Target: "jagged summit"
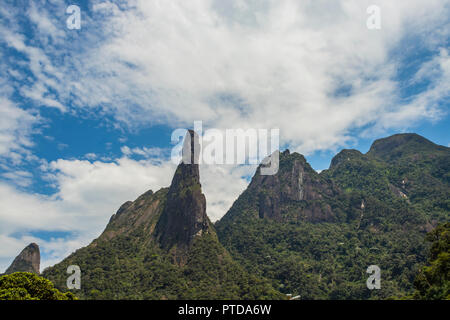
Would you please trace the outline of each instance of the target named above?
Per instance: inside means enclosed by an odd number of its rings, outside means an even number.
[[[100,241],[109,241],[114,238],[119,236],[135,234],[139,232],[142,241],[150,241],[156,223],[162,211],[165,202],[165,198],[168,188],[163,188],[155,192],[150,190],[141,195],[134,201],[126,201],[111,218],[103,233],[94,243]]]
[[[320,221],[332,221],[334,218],[334,213],[331,207],[327,202],[330,197],[334,196],[338,192],[331,182],[321,176],[309,165],[304,156],[298,153],[287,150],[283,152],[279,152],[279,169],[277,173],[273,175],[262,175],[261,172],[262,165],[259,166],[249,186],[233,205],[230,210],[218,224],[220,225],[224,220],[230,219],[234,220],[243,215],[279,221],[294,220],[303,220],[315,222]]]
[[[194,131],[189,130],[186,135],[182,150],[182,159],[176,170],[169,188],[164,188],[154,193],[151,189],[133,201],[126,201],[111,218],[105,230],[98,240],[109,240],[121,235],[129,235],[138,233],[141,240],[145,242],[155,241],[166,250],[176,247],[175,257],[183,256],[191,245],[195,237],[206,233],[215,232],[210,229],[211,224],[206,213],[206,199],[201,189],[198,159],[200,148],[198,136]]]
[[[182,150],[182,158],[181,163],[184,164],[197,164],[197,166],[192,167],[194,168],[198,168],[200,149],[199,137],[197,133],[196,132],[192,130],[188,130],[186,134]]]
[[[175,246],[179,249],[189,247],[192,243],[194,237],[208,232],[210,228],[210,222],[206,213],[206,199],[201,189],[198,161],[198,154],[199,147],[197,134],[191,130],[187,133],[183,147],[182,161],[177,168],[167,195],[166,204],[156,227],[155,236],[164,248],[169,249]]]
[[[206,200],[201,189],[197,153],[198,144],[197,135],[192,131],[188,131],[183,147],[182,161],[177,168],[170,187],[161,189],[156,192],[148,191],[132,202],[128,201],[122,205],[110,221],[102,235],[88,246],[80,249],[56,265],[44,271],[44,276],[53,281],[58,288],[65,288],[67,276],[67,266],[74,264],[81,267],[85,281],[78,295],[83,298],[98,299],[254,299],[262,297],[273,298],[283,298],[265,279],[247,272],[237,263],[220,243],[214,228],[206,214]]]
[[[40,253],[39,246],[35,243],[31,243],[21,251],[21,252],[14,260],[10,267],[6,270],[5,274],[10,274],[16,272],[29,272],[37,274],[41,273],[40,272]]]

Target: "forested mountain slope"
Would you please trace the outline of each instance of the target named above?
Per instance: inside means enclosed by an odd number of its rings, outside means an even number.
[[[375,141],[367,155],[355,150],[343,150],[333,158],[330,168],[318,174],[311,168],[302,155],[286,151],[280,154],[280,170],[276,176],[261,176],[258,169],[249,186],[235,202],[230,210],[216,225],[220,241],[249,272],[271,279],[274,287],[285,293],[299,294],[304,299],[352,299],[385,298],[412,293],[415,275],[426,260],[428,245],[424,240],[425,234],[440,222],[449,221],[450,205],[449,167],[450,149],[433,143],[415,134],[401,134]],[[368,265],[378,265],[382,271],[382,289],[370,291],[366,286]]]

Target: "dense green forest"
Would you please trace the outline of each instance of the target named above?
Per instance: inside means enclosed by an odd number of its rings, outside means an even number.
[[[443,299],[450,300],[450,222],[439,226],[427,235],[426,239],[432,244],[427,264],[422,267],[414,282],[416,290],[412,296],[407,298],[428,300]]]
[[[307,164],[301,154],[280,153],[280,171],[277,178],[258,177],[258,172],[249,187],[239,198],[227,214],[216,225],[221,242],[230,252],[249,272],[271,279],[273,286],[282,293],[300,295],[302,299],[383,299],[410,294],[414,291],[414,279],[426,261],[430,246],[425,240],[425,234],[441,222],[449,221],[450,182],[449,177],[450,153],[448,148],[436,145],[416,134],[394,136],[376,141],[368,153],[363,154],[356,150],[342,150],[333,160],[329,169],[318,174]],[[293,199],[282,187],[291,183],[294,170],[299,171],[303,181],[303,200]],[[381,290],[368,290],[366,286],[368,265],[378,265],[381,270],[382,286]],[[272,210],[275,204],[278,208],[278,219],[261,219],[261,206]],[[298,213],[312,206],[317,206],[316,214],[306,216]],[[266,198],[269,193],[271,201],[260,201],[261,197]],[[299,164],[295,170],[295,161]]]
[[[143,246],[139,239],[139,233],[125,236],[119,236],[109,241],[97,242],[95,246],[82,248],[56,266],[45,271],[44,276],[52,280],[58,288],[64,289],[67,277],[66,270],[69,265],[78,265],[82,271],[82,287],[80,292],[73,291],[81,298],[86,299],[217,299],[279,299],[284,297],[272,288],[270,283],[248,273],[234,261],[218,242],[214,235],[209,235],[196,239],[189,253],[186,265],[181,266],[174,264],[166,252],[153,243]]]

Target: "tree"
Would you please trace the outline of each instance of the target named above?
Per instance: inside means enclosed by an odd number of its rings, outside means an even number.
[[[414,282],[416,290],[413,296],[414,299],[437,300],[445,299],[450,300],[450,222],[437,227],[427,235],[426,239],[432,243],[430,254],[429,263],[421,269]]]
[[[0,300],[75,300],[77,299],[71,292],[63,293],[58,290],[54,287],[53,283],[46,279],[35,274],[26,272],[18,272],[8,275],[0,276]]]

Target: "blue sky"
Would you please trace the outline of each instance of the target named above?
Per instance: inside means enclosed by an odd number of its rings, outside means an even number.
[[[44,268],[59,261],[69,253],[90,242],[103,230],[109,218],[124,201],[132,200],[149,189],[156,190],[169,184],[175,165],[169,161],[172,131],[177,128],[191,128],[195,120],[202,120],[205,128],[280,128],[281,147],[303,153],[316,171],[326,169],[334,155],[344,148],[354,148],[366,153],[374,139],[402,132],[416,132],[438,144],[449,146],[450,40],[450,1],[412,1],[402,4],[389,1],[316,1],[312,2],[284,1],[205,0],[192,2],[180,1],[3,1],[0,7],[0,252],[0,271],[8,266],[16,254],[31,241],[41,245]],[[202,182],[208,203],[208,214],[214,220],[219,219],[245,187],[254,171],[253,166],[205,166],[202,170]],[[381,30],[369,30],[366,25],[367,7],[376,3],[381,9]],[[81,30],[69,30],[65,24],[69,15],[64,11],[72,3],[81,8]]]

